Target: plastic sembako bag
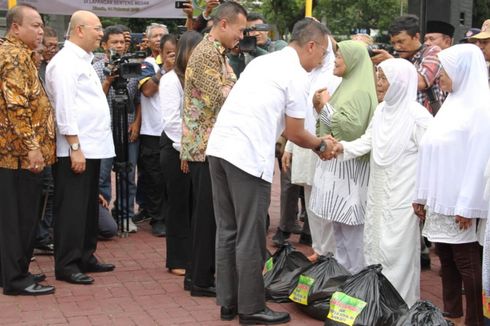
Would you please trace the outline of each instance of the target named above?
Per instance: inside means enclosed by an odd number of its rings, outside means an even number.
[[[293,290],[289,298],[293,301],[299,304],[299,308],[308,315],[316,319],[324,321],[327,317],[330,306],[330,299],[333,293],[339,290],[339,287],[352,275],[344,267],[337,262],[332,253],[329,253],[325,256],[320,256],[317,261],[300,275],[297,286]]]
[[[396,326],[450,326],[455,324],[450,321],[446,320],[443,316],[441,311],[429,301],[417,301],[410,309],[407,313],[400,318]]]
[[[272,300],[276,302],[288,302],[289,300],[288,296],[291,290],[295,285],[299,276],[305,268],[311,265],[311,262],[307,259],[305,255],[300,252],[295,250],[289,243],[285,243],[266,263],[264,269],[264,283],[267,300]]]
[[[347,280],[341,287],[341,291],[336,292],[332,295],[330,303],[330,310],[324,325],[327,326],[391,326],[395,325],[402,315],[408,311],[407,305],[393,286],[389,281],[381,272],[382,268],[378,263],[377,265],[370,265]]]

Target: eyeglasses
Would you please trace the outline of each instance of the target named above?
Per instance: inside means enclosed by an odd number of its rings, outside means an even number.
[[[323,56],[321,57],[325,57],[327,55],[328,51],[328,49],[320,44],[319,42],[315,41],[314,42],[315,44],[323,50]]]
[[[82,25],[84,24],[78,26],[83,27],[92,28],[96,31],[99,32],[103,32],[104,30],[105,29],[101,26],[100,26]]]

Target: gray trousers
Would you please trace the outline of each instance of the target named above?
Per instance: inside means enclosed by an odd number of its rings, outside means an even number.
[[[271,184],[261,179],[248,174],[222,159],[208,156],[212,183],[213,199],[217,229],[216,244],[216,281],[217,301],[219,305],[228,307],[237,305],[239,314],[250,314],[263,310],[265,306],[265,298],[264,285],[262,273],[266,257],[266,217],[270,202]]]

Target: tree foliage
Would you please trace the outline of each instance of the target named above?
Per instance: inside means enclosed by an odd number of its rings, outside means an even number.
[[[480,28],[482,24],[486,19],[490,19],[490,0],[473,0],[473,15],[472,26],[475,27]]]
[[[356,28],[387,29],[391,21],[400,14],[400,5],[407,9],[407,0],[313,0],[313,15],[320,20],[325,21],[332,32],[337,35],[348,35],[352,29]],[[279,31],[283,34],[291,30],[295,22],[304,17],[305,9],[305,0],[264,0],[262,8],[263,12],[270,21],[277,25]]]

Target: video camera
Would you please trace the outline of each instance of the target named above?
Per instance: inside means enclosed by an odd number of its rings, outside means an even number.
[[[251,36],[249,32],[256,31],[270,31],[270,26],[267,24],[257,24],[253,26],[244,30],[244,36],[242,40],[240,40],[239,44],[239,48],[241,52],[253,52],[256,50],[257,44],[257,40],[255,36]]]
[[[146,57],[146,53],[142,51],[137,51],[134,53],[129,53],[121,55],[112,50],[109,60],[104,69],[104,74],[108,76],[112,76],[117,75],[123,79],[127,79],[139,77],[141,74],[141,61]]]
[[[376,55],[378,53],[376,53],[372,50],[384,50],[388,52],[392,55],[394,55],[396,51],[394,49],[391,45],[386,44],[382,43],[373,43],[375,44],[368,45],[367,48],[369,56],[372,57]]]

